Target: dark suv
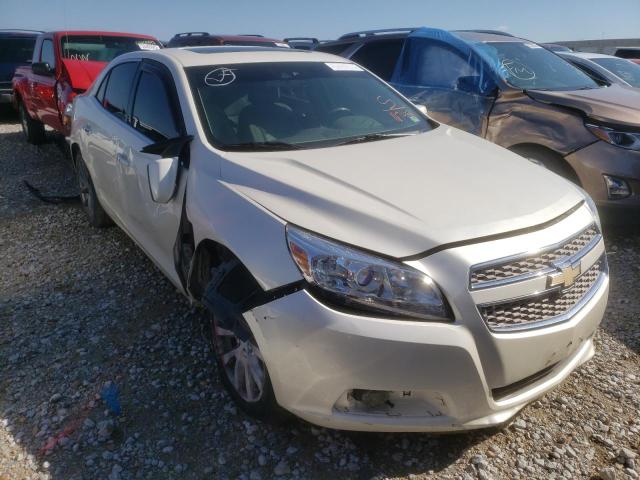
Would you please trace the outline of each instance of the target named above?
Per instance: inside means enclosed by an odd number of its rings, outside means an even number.
[[[5,103],[10,103],[12,95],[12,80],[16,67],[26,65],[31,61],[36,38],[42,32],[23,30],[0,30],[0,104]]]
[[[175,47],[208,46],[220,46],[224,45],[243,46],[283,47],[288,48],[289,46],[284,42],[280,40],[264,37],[260,35],[218,35],[205,32],[186,32],[177,34],[165,45],[170,48]]]
[[[314,50],[334,54],[348,58],[362,65],[386,81],[390,80],[399,57],[406,37],[418,28],[397,28],[393,29],[374,30],[354,32],[343,35],[336,40],[320,44]]]

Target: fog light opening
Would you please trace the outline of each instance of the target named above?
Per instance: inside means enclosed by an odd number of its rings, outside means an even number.
[[[394,408],[393,402],[391,402],[390,397],[391,391],[371,390],[355,389],[350,392],[350,396],[355,400],[362,403],[365,407],[373,409],[384,407]]]
[[[631,190],[628,184],[625,180],[613,176],[607,175],[603,175],[607,189],[609,199],[614,200],[626,198],[631,195]]]

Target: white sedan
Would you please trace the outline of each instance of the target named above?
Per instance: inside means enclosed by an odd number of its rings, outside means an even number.
[[[594,354],[592,337],[603,316],[608,292],[607,262],[594,203],[581,190],[553,173],[484,140],[432,121],[387,84],[349,60],[322,53],[253,47],[203,47],[130,53],[114,59],[87,93],[75,99],[70,140],[84,207],[92,225],[102,227],[114,222],[131,236],[180,291],[209,312],[215,356],[222,381],[241,408],[259,418],[271,418],[286,410],[321,426],[357,430],[418,431],[463,430],[501,424],[557,384]]]

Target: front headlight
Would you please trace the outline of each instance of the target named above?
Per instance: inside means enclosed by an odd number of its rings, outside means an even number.
[[[440,290],[431,278],[419,271],[403,264],[375,256],[370,254],[315,235],[311,233],[289,225],[287,229],[287,240],[292,257],[304,277],[318,292],[330,301],[346,307],[387,315],[405,317],[413,317],[425,320],[452,320],[448,306]]]
[[[595,124],[586,123],[585,126],[598,138],[606,142],[619,147],[632,150],[640,150],[640,132],[623,131]]]

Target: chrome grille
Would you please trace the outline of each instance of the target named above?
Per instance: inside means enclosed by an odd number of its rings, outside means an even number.
[[[606,269],[606,261],[604,256],[579,277],[571,287],[565,290],[552,290],[539,295],[522,299],[507,301],[503,303],[481,306],[479,308],[481,315],[490,329],[495,331],[506,330],[513,330],[521,328],[535,328],[537,323],[547,323],[553,319],[558,319],[572,311],[597,283],[600,276]]]
[[[499,282],[506,281],[517,281],[554,269],[553,263],[577,254],[599,239],[600,233],[595,225],[592,225],[579,234],[553,247],[548,248],[529,256],[522,256],[500,263],[496,263],[486,266],[480,266],[473,268],[470,277],[470,288],[482,288],[494,285]]]

